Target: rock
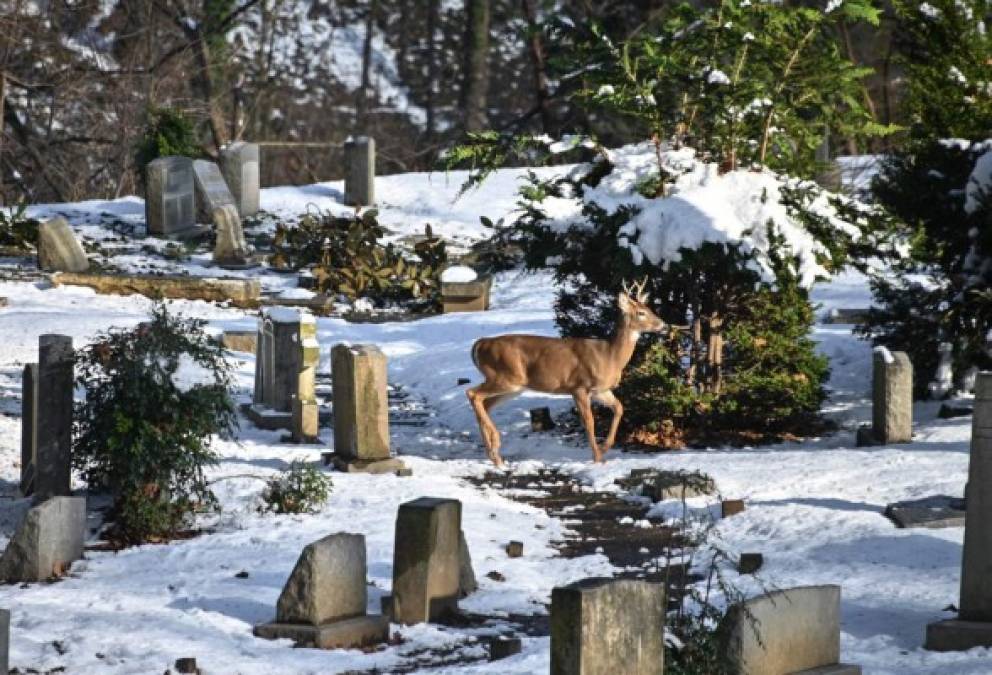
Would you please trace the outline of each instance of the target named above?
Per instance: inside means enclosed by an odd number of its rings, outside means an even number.
[[[404,468],[399,468],[394,471],[394,474],[399,477],[411,477],[413,474],[413,469],[406,467],[402,467]]]
[[[494,661],[506,658],[520,653],[522,649],[522,642],[520,638],[514,637],[505,637],[501,636],[492,639],[489,643],[490,655],[490,661]]]
[[[520,558],[523,554],[523,543],[519,541],[511,541],[506,545],[505,549],[508,557],[513,558]]]
[[[738,565],[738,572],[741,574],[753,574],[759,570],[763,565],[763,554],[759,553],[741,553]]]
[[[923,527],[930,528],[963,527],[965,523],[965,499],[942,495],[937,495],[916,500],[898,502],[887,505],[883,515],[889,518],[899,527],[904,528]]]
[[[196,675],[200,672],[197,666],[196,658],[191,657],[184,657],[176,660],[175,665],[177,673],[184,674],[189,674]]]
[[[86,523],[85,497],[52,497],[52,498],[30,509],[0,558],[0,579],[7,582],[37,582],[64,575],[73,561],[82,558]]]
[[[83,248],[65,219],[60,217],[56,217],[39,225],[38,232],[38,263],[41,270],[50,271],[83,272],[89,270],[89,262]]]
[[[365,614],[367,601],[365,540],[363,535],[343,533],[337,533],[326,537],[305,547],[282,591],[277,604],[277,623],[302,623],[316,625]]]
[[[552,590],[551,619],[551,675],[587,675],[612,673],[628,675],[661,675],[664,671],[664,630],[666,606],[664,585],[638,580],[588,579]]]

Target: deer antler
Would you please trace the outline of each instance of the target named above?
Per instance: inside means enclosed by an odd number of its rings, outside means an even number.
[[[647,275],[639,281],[634,283],[632,289],[634,290],[637,301],[645,305],[648,301],[648,295],[645,289],[648,279]]]

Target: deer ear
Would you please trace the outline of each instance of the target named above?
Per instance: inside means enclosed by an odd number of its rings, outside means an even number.
[[[629,312],[632,308],[632,304],[631,300],[627,294],[621,291],[618,295],[618,306],[623,313]]]

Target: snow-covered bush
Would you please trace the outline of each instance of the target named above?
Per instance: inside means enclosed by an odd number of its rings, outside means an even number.
[[[261,497],[265,505],[262,510],[282,514],[314,513],[326,502],[333,484],[331,479],[318,469],[305,462],[294,461],[286,471],[268,480]]]
[[[992,6],[985,0],[945,0],[931,3],[926,10],[916,2],[896,2],[901,65],[906,69],[907,93],[904,106],[912,122],[904,148],[887,159],[873,187],[877,199],[897,218],[910,252],[896,272],[874,279],[875,304],[881,308],[872,312],[861,332],[887,347],[907,351],[914,362],[916,393],[923,396],[937,369],[939,342],[953,345],[954,379],[958,387],[965,385],[970,371],[992,367],[987,341],[992,325],[992,186],[992,74],[992,38],[985,23],[992,18]]]
[[[153,309],[150,320],[131,330],[111,330],[77,353],[77,385],[84,389],[85,398],[75,406],[73,461],[92,489],[110,491],[113,501],[111,536],[123,543],[138,543],[159,537],[168,537],[187,524],[193,512],[216,504],[203,470],[218,459],[210,443],[214,435],[229,436],[236,427],[235,408],[227,390],[232,380],[223,347],[204,332],[204,321],[171,315],[163,304]]]

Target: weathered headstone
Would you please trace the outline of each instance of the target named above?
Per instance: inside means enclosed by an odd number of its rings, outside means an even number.
[[[840,587],[835,585],[800,587],[772,592],[730,607],[718,630],[722,647],[731,663],[736,666],[736,672],[744,674],[755,673],[779,675],[822,672],[817,670],[827,667],[829,672],[838,675],[861,675],[861,666],[840,664]]]
[[[423,497],[400,505],[396,521],[393,576],[392,605],[392,619],[398,623],[413,624],[430,621],[456,610],[460,587],[460,544],[461,504],[458,500]]]
[[[928,390],[931,398],[936,399],[941,399],[953,390],[954,386],[953,381],[953,345],[948,342],[941,342],[938,346],[938,365],[935,374],[935,378],[928,386]]]
[[[71,336],[46,334],[39,337],[39,357],[37,386],[37,402],[34,415],[35,429],[34,494],[37,500],[43,500],[53,496],[66,496],[71,494],[71,441],[73,410],[74,372],[74,355]]]
[[[402,467],[402,462],[390,458],[390,442],[388,408],[387,369],[385,355],[375,345],[334,346],[331,353],[334,408],[334,446],[336,463],[351,470],[368,470],[373,472],[392,471]]]
[[[241,218],[256,214],[259,210],[260,198],[260,152],[257,144],[238,141],[231,144],[221,151],[221,167],[228,186],[233,196]]]
[[[346,205],[363,206],[372,206],[375,202],[375,143],[374,138],[363,136],[349,138],[344,144],[345,162],[345,188],[344,201]]]
[[[147,231],[149,235],[155,236],[183,238],[200,234],[203,230],[196,226],[195,196],[193,166],[192,160],[186,157],[170,156],[154,160],[146,166],[147,181],[145,206]]]
[[[201,222],[208,223],[212,222],[217,210],[224,206],[231,205],[237,212],[237,207],[233,196],[217,164],[206,160],[194,160],[192,164],[197,208],[197,217]]]
[[[61,217],[57,217],[40,224],[38,228],[38,242],[37,246],[38,264],[41,270],[52,271],[85,272],[89,267],[89,262],[83,248],[65,219]]]
[[[475,281],[467,282],[441,282],[441,289],[442,313],[485,311],[489,309],[492,280],[492,276],[484,276]]]
[[[499,636],[490,640],[489,644],[490,650],[490,661],[494,661],[510,657],[521,652],[522,648],[522,642],[520,638]]]
[[[992,521],[992,373],[982,372],[976,378],[975,398],[966,499],[966,515],[958,618],[927,625],[925,648],[938,651],[953,651],[970,649],[977,646],[992,647],[992,529],[989,525]]]
[[[317,437],[316,416],[307,413],[315,412],[318,406],[315,393],[316,368],[319,361],[319,344],[316,337],[316,320],[308,311],[297,309],[277,307],[264,310],[260,317],[256,346],[256,363],[253,404],[244,410],[258,427],[268,429],[291,428],[295,440],[312,440]],[[302,426],[294,427],[294,418]]]
[[[388,637],[388,617],[366,615],[367,597],[365,537],[357,534],[339,533],[324,538],[305,547],[282,591],[277,603],[276,621],[254,627],[254,634],[267,639],[290,638],[302,646],[314,646],[325,649],[358,647],[384,642]]]
[[[34,494],[35,486],[37,447],[37,418],[38,390],[37,386],[38,378],[38,364],[25,364],[22,379],[22,418],[20,491],[22,495],[27,496]]]
[[[245,239],[240,217],[236,208],[233,204],[225,204],[214,209],[212,218],[216,226],[216,240],[213,259],[216,264],[222,267],[242,268],[248,265],[249,249]]]
[[[631,675],[661,675],[664,670],[664,633],[666,602],[663,585],[640,580],[624,580],[593,578],[552,589],[551,614],[551,675],[596,675],[612,673]]]
[[[0,580],[8,582],[36,582],[63,575],[71,563],[82,557],[86,518],[85,497],[53,497],[31,508],[0,558]]]
[[[906,352],[890,352],[882,348],[875,350],[873,358],[873,433],[878,441],[885,444],[910,442],[912,435],[913,393],[913,367]]]
[[[0,609],[0,675],[8,675],[9,671],[9,656],[10,634],[10,622],[11,614],[10,610],[4,609]]]

